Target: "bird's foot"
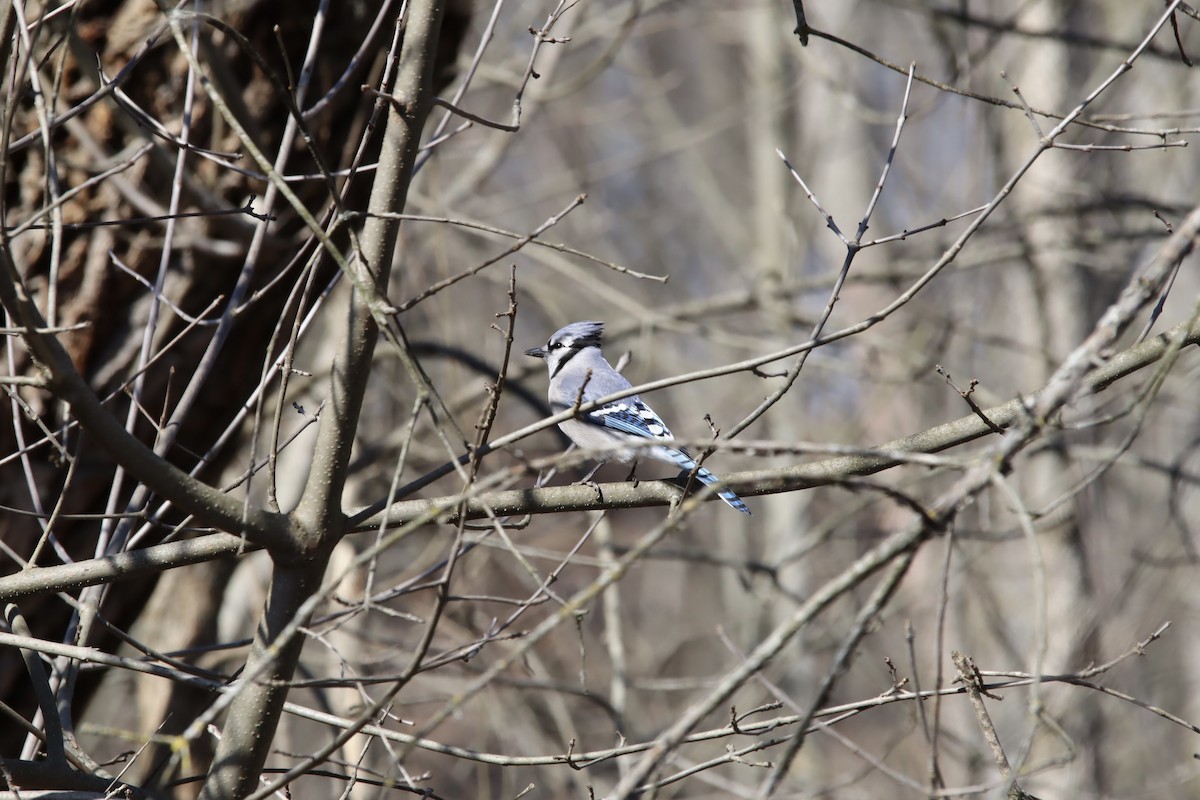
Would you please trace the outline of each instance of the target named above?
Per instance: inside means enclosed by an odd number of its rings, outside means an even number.
[[[599,483],[593,480],[593,477],[602,466],[604,462],[600,462],[593,467],[584,477],[574,482],[577,485],[583,485],[591,487],[597,494],[598,501],[603,501],[603,498]]]
[[[601,487],[599,483],[589,478],[575,482],[579,485],[589,486],[596,494],[598,502],[603,502],[603,495]]]
[[[627,477],[626,476],[626,481],[630,481],[633,482],[635,488],[639,485],[639,481],[636,474],[637,462],[638,461],[634,461],[632,465],[629,473]]]

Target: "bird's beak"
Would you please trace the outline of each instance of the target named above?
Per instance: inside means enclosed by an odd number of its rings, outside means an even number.
[[[531,348],[525,351],[525,355],[540,358],[545,358],[546,352],[544,348],[540,347],[534,347],[536,348]]]

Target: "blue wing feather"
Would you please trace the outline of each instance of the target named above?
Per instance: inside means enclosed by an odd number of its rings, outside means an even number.
[[[633,397],[617,401],[593,410],[585,415],[588,421],[630,435],[648,439],[669,439],[674,437],[665,424],[652,409],[637,397]]]

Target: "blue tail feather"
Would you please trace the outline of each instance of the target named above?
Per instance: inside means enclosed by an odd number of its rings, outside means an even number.
[[[723,501],[736,510],[749,515],[751,511],[738,495],[731,490],[720,486],[716,493]],[[679,467],[688,473],[697,468],[697,462],[685,453],[673,450],[670,454],[672,458]],[[720,479],[707,469],[701,466],[696,473],[696,478],[705,485],[721,484]]]

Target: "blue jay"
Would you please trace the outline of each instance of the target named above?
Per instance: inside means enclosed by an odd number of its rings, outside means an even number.
[[[567,325],[552,335],[545,346],[528,349],[526,355],[545,359],[549,373],[548,401],[554,414],[630,388],[632,384],[608,363],[600,350],[603,322],[582,321]],[[689,474],[696,469],[696,478],[705,485],[720,484],[719,478],[697,463],[686,450],[671,445],[672,433],[658,415],[636,394],[580,414],[559,424],[560,429],[577,445],[584,449],[610,448],[623,442],[641,440],[663,440],[665,444],[646,448],[632,448],[607,457],[626,462],[640,454],[671,463]],[[721,488],[716,494],[735,510],[750,514],[748,507],[732,490]]]

